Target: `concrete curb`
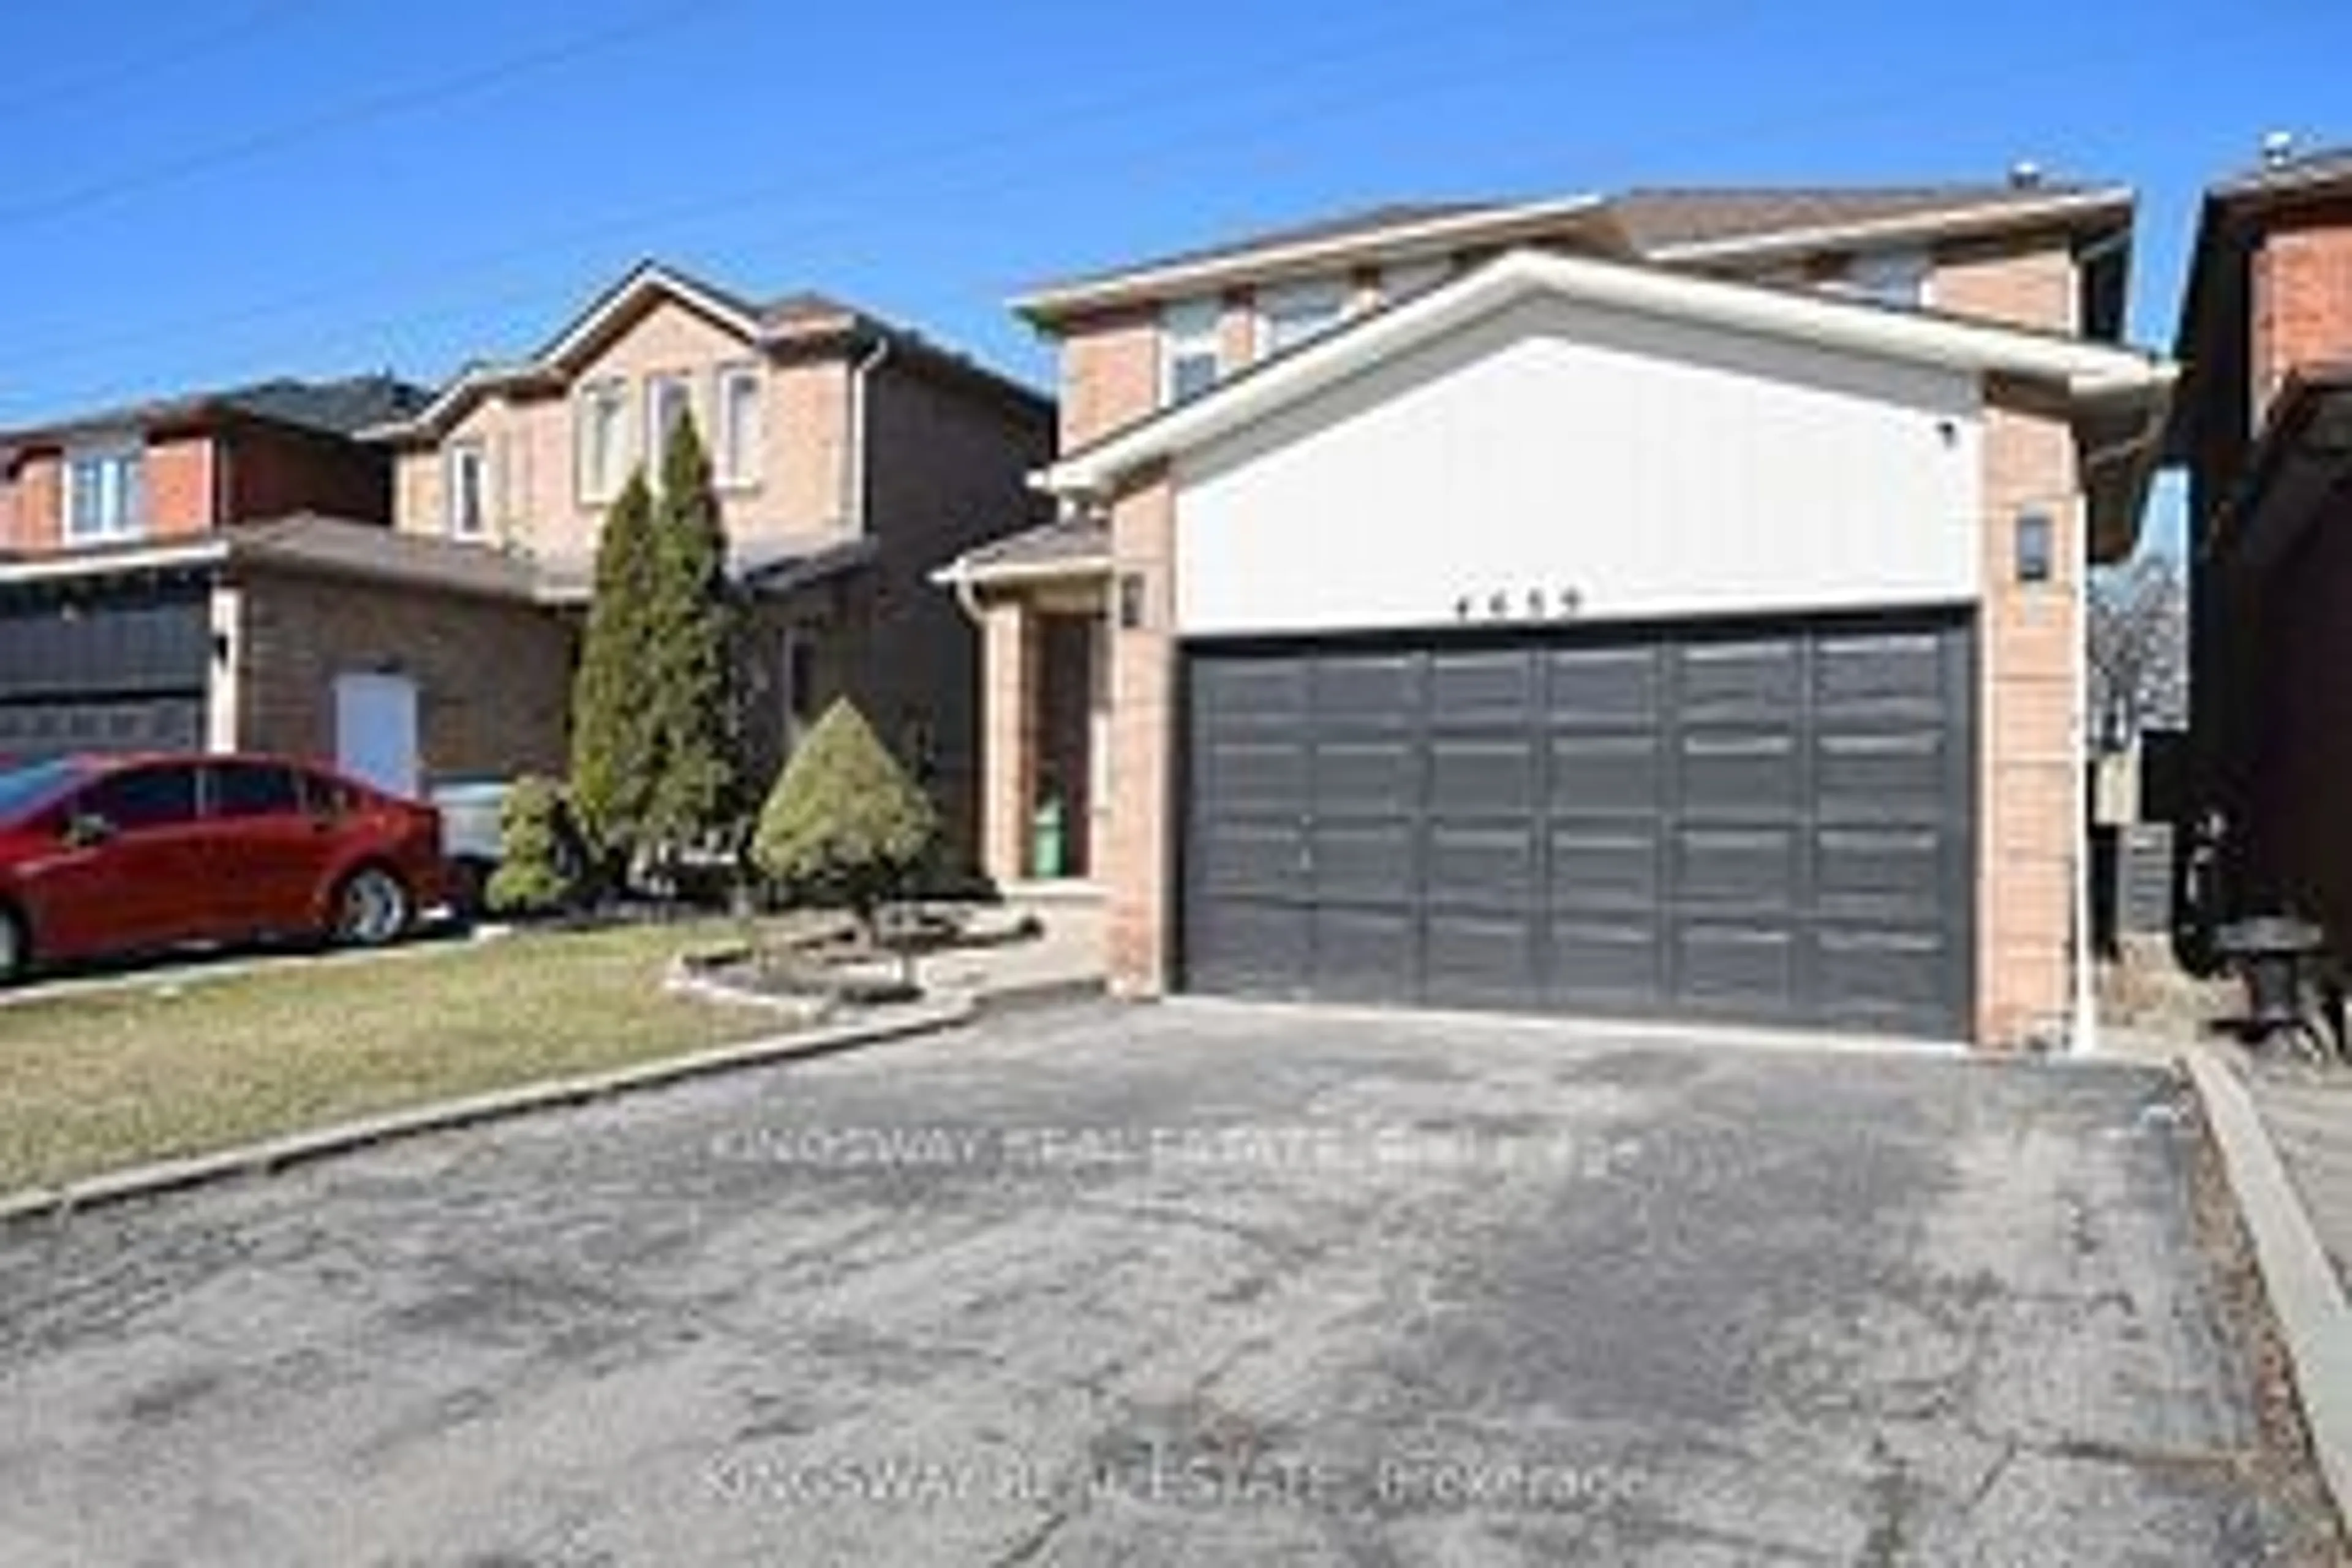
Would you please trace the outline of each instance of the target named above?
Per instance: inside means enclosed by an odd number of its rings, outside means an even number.
[[[645,1064],[527,1084],[293,1133],[201,1155],[140,1165],[49,1188],[35,1188],[0,1196],[0,1226],[45,1217],[63,1219],[79,1211],[203,1184],[269,1172],[390,1142],[602,1099],[741,1068],[832,1054],[871,1044],[940,1032],[971,1021],[981,1012],[981,1000],[970,993],[951,993],[868,1015],[857,1019]]]
[[[2352,1308],[2246,1089],[2231,1068],[2206,1052],[2190,1051],[2185,1057],[2249,1235],[2261,1275],[2292,1363],[2294,1383],[2317,1463],[2342,1524],[2352,1529]]]

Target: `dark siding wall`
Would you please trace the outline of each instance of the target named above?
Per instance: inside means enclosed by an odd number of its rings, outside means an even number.
[[[2340,953],[2352,959],[2352,500],[2340,499],[2245,608],[2261,630],[2254,702],[2259,732],[2237,773],[2247,807],[2239,819],[2244,837],[2244,908],[2289,907],[2322,920]]]
[[[310,510],[358,521],[390,523],[392,507],[391,466],[387,454],[352,443],[266,426],[248,426],[233,431],[221,443],[226,460],[227,518],[235,521],[260,521]]]
[[[950,594],[929,582],[929,574],[973,545],[1044,520],[1049,510],[1026,483],[1026,474],[1051,458],[1055,414],[1050,402],[1019,403],[918,362],[887,363],[873,379],[867,409],[869,524],[880,550],[870,606],[871,657],[856,685],[874,724],[887,741],[904,749],[917,726],[929,734],[929,783],[947,818],[951,849],[960,861],[972,858],[977,847],[979,635]]]

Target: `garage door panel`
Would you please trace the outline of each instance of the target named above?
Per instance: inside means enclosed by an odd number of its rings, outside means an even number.
[[[1717,1012],[1730,1011],[1751,1016],[1787,1017],[1796,1014],[1798,939],[1789,927],[1739,923],[1685,922],[1676,930],[1673,956],[1676,998]]]
[[[1341,822],[1320,819],[1308,829],[1313,894],[1318,899],[1391,900],[1407,897],[1415,878],[1417,826],[1412,820]]]
[[[1801,763],[1797,734],[1791,730],[1747,730],[1721,729],[1683,734],[1676,759],[1682,811],[1719,816],[1784,816],[1798,811],[1801,799]]]
[[[1520,726],[1538,707],[1537,666],[1529,650],[1520,649],[1500,652],[1437,651],[1428,658],[1431,722],[1440,727],[1502,723]]]
[[[1554,920],[1551,931],[1548,997],[1554,1005],[1570,1007],[1612,1004],[1633,1010],[1650,1011],[1664,1002],[1666,994],[1661,922],[1654,918],[1626,918],[1612,921]]]
[[[1934,931],[1895,931],[1865,928],[1829,929],[1819,933],[1817,953],[1822,993],[1833,1015],[1894,1022],[1933,1020],[1941,1014],[1953,959],[1951,945]]]
[[[1887,731],[1825,733],[1815,742],[1814,790],[1820,814],[1828,819],[1939,821],[1950,811],[1950,738],[1937,731],[1906,730]]]
[[[1368,1002],[1415,1000],[1414,977],[1418,970],[1419,920],[1416,910],[1404,905],[1318,904],[1314,917],[1312,961],[1316,994],[1336,1000]]]
[[[1556,910],[1580,911],[1648,911],[1661,903],[1660,836],[1645,824],[1636,826],[1605,821],[1555,826],[1549,844],[1549,901]]]
[[[1783,717],[1798,711],[1802,688],[1801,645],[1788,637],[1770,640],[1708,642],[1682,647],[1676,652],[1678,709],[1686,719],[1739,718],[1751,716]]]
[[[1524,730],[1519,733],[1439,734],[1429,741],[1431,800],[1444,803],[1447,811],[1465,814],[1481,812],[1523,817],[1535,811],[1538,795],[1537,738]]]
[[[1424,998],[1433,1005],[1540,1006],[1542,996],[1535,955],[1538,925],[1532,915],[1472,914],[1432,909],[1426,915]]]
[[[1646,818],[1655,816],[1663,778],[1658,736],[1646,733],[1586,733],[1554,735],[1550,743],[1550,805],[1555,812],[1571,811],[1580,815],[1612,813]]]
[[[1792,906],[1797,897],[1801,874],[1801,837],[1795,826],[1724,827],[1720,826],[1685,826],[1675,836],[1674,898],[1685,904],[1777,910]]]
[[[1486,908],[1497,906],[1532,907],[1538,883],[1536,842],[1526,826],[1485,826],[1441,821],[1430,826],[1423,884],[1424,896],[1433,906]]]
[[[1391,739],[1355,739],[1327,741],[1318,745],[1312,756],[1314,805],[1319,812],[1394,813],[1400,803],[1412,801],[1418,794],[1421,754],[1412,737],[1402,736]],[[1289,800],[1299,799],[1298,785],[1293,782]]]
[[[1735,626],[1475,629],[1362,644],[1200,645],[1186,652],[1188,838],[1181,853],[1181,972],[1188,985],[1268,994],[1965,1032],[1973,978],[1972,635],[1965,615],[1950,612]]]
[[[1662,650],[1653,647],[1601,647],[1557,650],[1548,659],[1549,689],[1546,719],[1555,728],[1599,727],[1619,729],[1654,725],[1660,710]]]
[[[68,601],[47,591],[0,597],[0,760],[21,762],[69,752],[195,749],[205,738],[205,691],[212,664],[208,586],[184,579],[94,592],[85,588]]]

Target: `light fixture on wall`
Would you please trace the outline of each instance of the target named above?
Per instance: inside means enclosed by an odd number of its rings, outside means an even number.
[[[2028,585],[2048,584],[2054,576],[2054,524],[2049,514],[2039,511],[2021,512],[2015,520],[2014,539],[2015,577],[2019,584]]]
[[[1144,580],[1139,573],[1121,574],[1118,580],[1118,623],[1120,628],[1130,630],[1141,628],[1145,623]]]

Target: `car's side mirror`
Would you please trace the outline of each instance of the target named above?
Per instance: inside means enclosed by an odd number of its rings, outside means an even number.
[[[103,816],[95,813],[79,812],[72,815],[66,823],[63,837],[68,847],[78,848],[94,847],[113,838],[118,834],[114,824]]]

